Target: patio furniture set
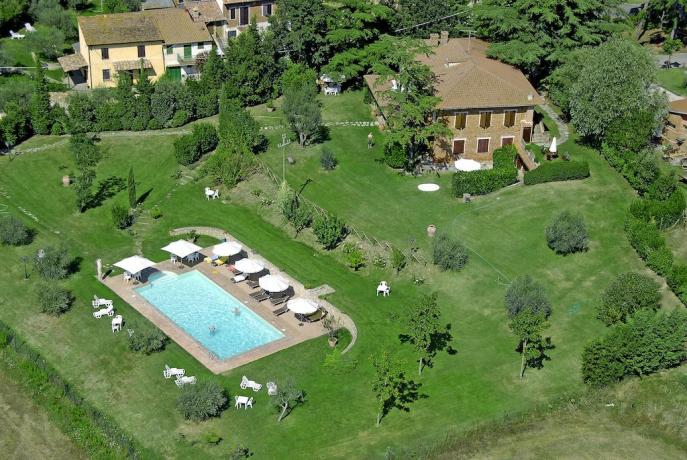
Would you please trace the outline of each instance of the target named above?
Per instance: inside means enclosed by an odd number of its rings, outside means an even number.
[[[115,315],[113,301],[109,299],[100,298],[95,294],[92,303],[92,307],[98,310],[93,312],[93,318],[99,319],[105,316],[113,317],[111,324],[113,333],[121,331],[123,323],[123,317],[120,315]]]

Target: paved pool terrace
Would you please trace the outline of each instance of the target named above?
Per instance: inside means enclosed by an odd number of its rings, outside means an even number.
[[[182,274],[196,269],[240,301],[246,306],[282,333],[284,337],[237,355],[224,359],[219,359],[135,291],[135,289],[145,284],[145,280],[149,273],[144,273],[144,283],[126,283],[121,275],[106,277],[102,282],[160,329],[212,372],[216,374],[225,372],[303,342],[323,335],[327,332],[321,322],[301,324],[292,313],[288,312],[278,317],[271,312],[277,308],[268,301],[257,302],[248,295],[254,291],[244,282],[236,284],[232,280],[233,275],[225,266],[213,267],[202,260],[193,266],[174,264],[168,260],[158,263],[153,270]],[[317,298],[300,283],[243,245],[249,257],[260,260],[271,274],[277,274],[288,280],[294,291],[294,297],[313,298],[331,314],[340,319],[341,313],[328,302]],[[212,246],[200,251],[203,256],[211,255]],[[126,316],[122,334],[126,333]],[[115,311],[117,308],[117,300],[115,300]]]

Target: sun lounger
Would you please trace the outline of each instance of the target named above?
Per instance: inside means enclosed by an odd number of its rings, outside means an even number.
[[[262,384],[260,384],[256,382],[249,379],[244,375],[241,380],[240,387],[241,389],[245,389],[249,388],[256,392],[260,390],[262,388]]]
[[[175,381],[175,384],[179,387],[183,387],[184,385],[191,384],[196,384],[197,380],[195,376],[180,376],[182,377],[178,377]]]
[[[93,313],[94,318],[98,319],[102,317],[103,316],[110,316],[110,317],[114,316],[114,308],[111,306],[106,307],[108,308],[104,308],[97,311]]]
[[[25,35],[17,33],[13,32],[15,31],[10,30],[10,38],[13,40],[21,39],[25,38]]]
[[[250,278],[247,282],[247,284],[250,288],[254,289],[259,287],[259,282],[254,280],[250,280]]]
[[[291,296],[289,295],[285,295],[283,296],[270,298],[270,302],[275,306],[279,305],[285,302],[291,298]]]
[[[288,307],[285,305],[275,310],[273,310],[273,313],[275,316],[279,316],[287,312],[288,311]]]
[[[251,298],[259,302],[263,301],[269,298],[269,293],[268,293],[264,291],[258,291],[260,292],[256,292],[249,294]]]
[[[93,308],[96,308],[109,307],[113,306],[113,301],[108,299],[100,298],[99,299],[96,295],[92,296],[94,297],[92,303]]]
[[[168,379],[172,377],[176,377],[179,378],[184,376],[185,374],[185,369],[177,368],[171,368],[167,365],[165,365],[165,369],[163,370],[163,374],[164,378]]]
[[[247,279],[246,275],[242,274],[235,275],[232,279],[234,283],[239,283],[246,280]]]
[[[36,32],[36,29],[28,22],[24,24],[25,29],[30,33]]]

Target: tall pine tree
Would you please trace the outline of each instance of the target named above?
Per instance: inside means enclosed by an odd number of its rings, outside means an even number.
[[[51,114],[50,97],[47,83],[40,60],[35,60],[36,70],[34,80],[34,91],[31,98],[30,105],[30,116],[31,124],[35,133],[40,134],[49,134],[53,123]]]

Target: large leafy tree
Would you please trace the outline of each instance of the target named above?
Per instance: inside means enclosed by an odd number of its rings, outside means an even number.
[[[597,140],[602,138],[608,129],[615,121],[632,113],[648,111],[656,115],[657,123],[666,106],[665,96],[651,90],[651,85],[655,82],[656,74],[655,64],[649,52],[635,43],[625,39],[615,38],[588,53],[579,77],[570,89],[569,100],[569,110],[572,123],[580,134]]]
[[[285,88],[284,95],[283,111],[287,122],[293,131],[298,137],[299,145],[303,147],[317,141],[319,139],[321,131],[321,107],[317,97],[317,89],[314,83],[307,82],[300,86],[290,86]]]
[[[612,32],[620,27],[609,18],[609,10],[617,4],[619,0],[484,0],[473,7],[473,21],[479,35],[492,42],[488,52],[490,56],[519,67],[537,79],[546,76],[571,50],[584,46],[593,46],[602,43]]]
[[[406,381],[404,373],[398,360],[392,353],[387,350],[382,350],[379,355],[372,358],[372,364],[375,372],[372,384],[372,390],[377,401],[377,409],[376,426],[379,427],[384,416],[394,407],[404,408],[403,400],[404,388],[406,385]]]
[[[452,34],[464,29],[468,17],[467,0],[382,0],[382,4],[387,5],[393,8],[393,14],[390,19],[393,30],[399,30],[398,34],[423,38],[427,38],[429,33],[437,33],[441,31],[448,31]]]
[[[670,38],[675,39],[677,31],[682,27],[687,26],[687,0],[652,0],[648,2],[646,13],[650,24],[654,24],[662,27],[670,33]]]
[[[29,0],[3,0],[0,4],[0,24],[10,24],[19,17],[26,12],[29,6]]]
[[[256,25],[253,21],[249,28],[240,34],[236,39],[230,40],[225,52],[226,67],[229,69],[227,83],[233,92],[231,96],[240,99],[244,105],[256,105],[264,102],[273,95],[274,88],[280,69],[278,57],[272,32],[268,30],[264,33],[259,33]]]
[[[401,39],[385,36],[369,47],[373,71],[380,76],[376,85],[379,89],[380,99],[385,106],[384,110],[388,126],[386,133],[387,144],[401,147],[406,150],[411,166],[417,158],[429,148],[434,140],[449,135],[451,131],[435,117],[436,108],[441,99],[435,95],[436,77],[428,67],[415,59],[418,54],[430,52],[429,48],[421,42],[406,38]],[[385,84],[390,89],[383,89]]]
[[[314,68],[319,68],[328,62],[331,55],[329,44],[326,37],[328,28],[329,16],[331,12],[330,8],[326,6],[323,0],[277,0],[277,11],[269,20],[279,49],[293,61],[297,63],[302,63]]]
[[[425,366],[430,366],[433,358],[440,347],[438,338],[442,336],[441,313],[437,303],[437,293],[423,296],[417,303],[408,313],[406,320],[406,333],[401,335],[401,341],[406,342],[412,345],[417,353],[418,357],[418,374],[421,374]]]

